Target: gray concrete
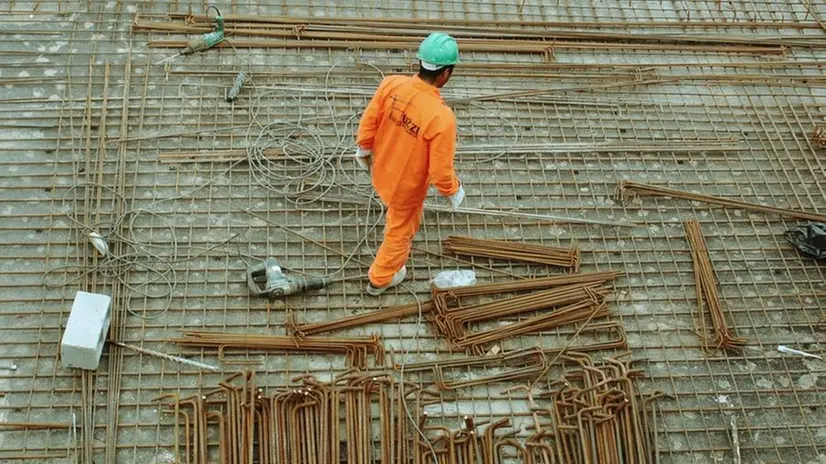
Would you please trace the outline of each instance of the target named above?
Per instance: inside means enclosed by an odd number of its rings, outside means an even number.
[[[364,193],[370,181],[348,158],[357,116],[379,79],[378,73],[355,78],[328,71],[333,64],[347,72],[358,62],[400,69],[413,58],[401,52],[349,52],[223,49],[174,60],[167,67],[150,65],[174,51],[147,47],[146,41],[170,36],[129,32],[134,15],[186,10],[182,2],[15,2],[0,22],[0,260],[0,367],[16,363],[18,371],[0,370],[0,421],[70,422],[81,417],[82,380],[56,360],[60,338],[76,289],[113,294],[126,342],[174,354],[180,350],[167,340],[183,328],[282,334],[287,311],[302,321],[319,321],[428,297],[428,280],[440,270],[460,267],[453,262],[414,251],[409,267],[409,286],[376,301],[362,293],[366,281],[350,280],[318,293],[273,302],[249,297],[243,278],[252,257],[275,256],[292,268],[318,274],[344,265],[343,258],[245,213],[246,208],[347,254],[367,235],[355,258],[369,262],[380,241],[377,210],[325,202],[298,206],[256,181],[246,163],[204,162],[205,152],[247,148],[251,142],[271,142],[254,122],[303,121],[295,139],[318,134],[335,163],[323,175]],[[468,192],[468,206],[645,223],[637,229],[546,224],[428,212],[414,246],[435,251],[450,233],[559,245],[577,241],[583,251],[583,270],[621,269],[628,274],[617,281],[613,308],[625,327],[634,357],[647,359],[643,391],[663,390],[676,398],[659,402],[661,463],[731,463],[730,416],[737,417],[744,463],[826,463],[826,365],[775,351],[778,343],[819,354],[823,351],[824,266],[799,255],[780,235],[797,221],[667,199],[647,199],[623,205],[613,197],[617,182],[629,179],[785,207],[824,211],[824,152],[809,141],[814,124],[824,122],[822,71],[815,67],[773,67],[769,64],[824,60],[822,51],[795,48],[782,57],[683,52],[555,50],[557,63],[667,64],[653,69],[558,70],[493,78],[457,76],[445,93],[449,97],[553,87],[593,86],[635,78],[662,77],[662,83],[586,92],[558,92],[519,102],[503,101],[456,108],[462,148],[534,143],[650,145],[704,139],[726,144],[726,151],[544,150],[478,163],[463,154],[456,165]],[[190,393],[223,377],[124,351],[119,392],[108,391],[112,362],[108,347],[94,382],[95,461],[104,462],[111,394],[118,398],[116,463],[171,463],[172,419],[151,400],[162,393]],[[813,22],[798,2],[727,2],[719,12],[718,2],[596,1],[529,2],[522,19],[560,21],[752,20]],[[681,222],[692,217],[701,220],[731,325],[751,343],[742,353],[703,352],[699,346],[692,266]],[[423,2],[285,2],[277,7],[235,2],[237,14],[269,14],[516,19],[516,2]],[[79,449],[73,434],[63,430],[0,433],[0,462],[74,462]],[[485,418],[513,415],[514,425],[526,425],[524,396],[502,394],[503,384],[466,391],[473,401],[446,401],[430,411],[454,427],[463,413]],[[410,361],[448,356],[446,344],[416,319],[345,331],[350,334],[379,333],[388,349],[410,350]],[[253,354],[262,384],[274,386],[307,371],[325,379],[345,367],[340,357]],[[99,260],[84,235],[87,229],[109,230],[122,213],[144,208],[151,213],[128,214],[110,243],[118,255],[140,260],[128,270]],[[573,330],[505,341],[503,349],[563,344]],[[818,29],[710,29],[714,33],[824,35]],[[233,104],[224,102],[224,93],[241,69],[254,79]],[[467,62],[538,62],[535,56],[467,54]],[[546,269],[479,261],[520,275],[548,273]],[[341,274],[348,277],[363,275],[367,269],[351,260]],[[767,82],[729,80],[733,74],[770,76]],[[281,71],[317,71],[313,77],[266,75]],[[194,353],[194,358],[217,365],[214,353]],[[502,278],[477,269],[481,283]],[[324,88],[348,92],[327,101]],[[675,30],[640,27],[638,31],[671,33]],[[180,156],[200,152],[200,163]]]

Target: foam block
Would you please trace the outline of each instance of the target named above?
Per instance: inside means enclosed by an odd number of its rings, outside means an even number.
[[[61,361],[64,368],[78,368],[90,370],[97,369],[111,320],[111,296],[77,291],[61,342]]]

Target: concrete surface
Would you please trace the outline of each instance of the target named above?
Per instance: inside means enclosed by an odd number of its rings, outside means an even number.
[[[243,212],[248,209],[347,254],[367,234],[355,257],[368,262],[380,239],[376,210],[331,202],[297,206],[255,181],[247,164],[171,159],[177,153],[246,148],[260,133],[251,121],[299,120],[343,156],[349,155],[355,119],[380,76],[347,77],[357,60],[401,70],[411,57],[395,51],[222,50],[174,60],[167,67],[150,65],[174,51],[147,48],[146,41],[168,36],[129,32],[135,15],[187,10],[184,2],[146,2],[12,1],[0,21],[0,253],[0,361],[19,365],[16,371],[0,370],[0,421],[80,422],[84,395],[81,378],[60,368],[58,346],[76,290],[113,294],[124,342],[179,355],[168,339],[184,328],[282,334],[288,311],[302,321],[319,321],[415,300],[404,288],[377,300],[363,294],[364,281],[349,280],[318,293],[271,301],[248,296],[243,273],[253,257],[277,256],[286,267],[316,273],[341,267],[343,258]],[[436,213],[426,213],[415,247],[435,251],[450,233],[560,245],[576,240],[583,251],[583,271],[621,269],[612,306],[626,328],[633,357],[647,359],[644,391],[662,390],[675,396],[658,407],[660,461],[664,463],[731,463],[730,415],[737,418],[744,463],[826,463],[826,365],[775,351],[778,344],[823,354],[825,266],[800,256],[780,235],[797,221],[667,199],[646,199],[626,205],[614,200],[615,185],[624,178],[780,206],[822,211],[826,203],[823,150],[810,144],[813,125],[824,121],[822,70],[823,51],[797,48],[780,57],[671,52],[557,50],[556,63],[635,65],[599,70],[563,68],[541,75],[484,78],[456,75],[445,96],[475,95],[514,90],[603,84],[655,72],[664,82],[588,92],[559,92],[521,102],[501,101],[456,108],[461,146],[508,145],[512,143],[655,143],[712,138],[733,145],[727,151],[539,151],[478,164],[462,155],[456,165],[468,194],[468,206],[644,223],[637,229],[558,225]],[[562,21],[748,20],[813,22],[800,2],[735,2],[605,1],[527,2],[521,17],[515,1],[286,2],[276,5],[236,2],[222,6],[226,13],[515,19]],[[94,461],[105,462],[107,442],[115,436],[115,463],[171,463],[172,421],[152,400],[158,395],[212,386],[223,377],[129,352],[112,357],[108,347],[88,397],[94,410]],[[743,353],[706,353],[699,347],[692,266],[680,221],[699,218],[708,242],[727,313],[736,333],[750,340]],[[0,432],[0,462],[76,462],[81,434],[62,430]],[[525,397],[501,394],[502,384],[468,390],[463,401],[447,399],[432,411],[454,427],[463,413],[483,418],[510,416],[524,426]],[[342,358],[313,355],[240,354],[259,361],[259,382],[277,386],[300,372],[326,378],[345,368]],[[444,343],[415,318],[342,333],[379,333],[388,349],[411,349],[411,361],[450,355]],[[113,251],[144,263],[127,269],[102,265],[84,235],[86,227],[110,228],[119,219],[120,240],[113,240]],[[427,281],[440,270],[462,268],[452,261],[414,251],[409,267],[409,290],[422,300],[428,297]],[[504,348],[560,345],[572,330],[506,341]],[[253,82],[232,105],[224,101],[224,93],[239,70],[250,72]],[[537,57],[471,53],[466,61],[529,62]],[[337,173],[351,176],[363,192],[370,182],[345,157]],[[547,269],[479,261],[521,275],[547,273]],[[772,28],[711,28],[716,33],[780,34]],[[350,261],[341,274],[350,277],[366,274],[366,268]],[[822,29],[782,30],[782,34],[823,35]],[[327,102],[324,87],[350,91]],[[193,358],[218,364],[213,352],[195,352]],[[502,279],[477,268],[480,283]],[[730,80],[733,75],[765,75],[765,79]],[[284,72],[318,72],[310,77],[269,74]],[[674,29],[639,28],[642,32],[674,33]],[[109,375],[116,364],[122,369],[117,382]],[[118,405],[116,421],[109,402],[114,394]],[[343,70],[324,77],[334,63]]]

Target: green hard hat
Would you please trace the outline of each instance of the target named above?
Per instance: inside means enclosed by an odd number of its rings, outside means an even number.
[[[456,40],[448,34],[435,32],[422,41],[418,50],[417,57],[421,61],[433,66],[434,70],[447,66],[454,65],[459,62],[459,52]]]

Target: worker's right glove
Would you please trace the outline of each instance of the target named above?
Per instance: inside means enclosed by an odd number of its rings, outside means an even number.
[[[454,194],[449,196],[448,198],[451,204],[452,209],[455,210],[459,208],[463,201],[465,197],[465,192],[463,186],[460,185],[458,190]]]
[[[363,149],[362,147],[358,146],[355,155],[355,159],[356,161],[362,169],[369,171],[371,163],[372,150]]]

